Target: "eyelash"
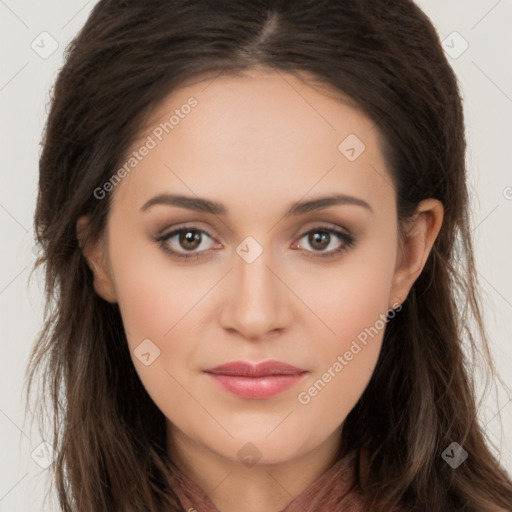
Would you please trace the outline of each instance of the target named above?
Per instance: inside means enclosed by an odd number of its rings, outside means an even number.
[[[356,240],[354,236],[334,228],[325,226],[316,226],[299,236],[299,240],[305,236],[313,232],[317,232],[328,233],[336,236],[343,241],[343,245],[339,248],[326,252],[314,254],[315,251],[307,251],[313,253],[310,257],[319,258],[332,258],[349,249],[355,245]],[[166,242],[178,234],[190,231],[204,233],[213,239],[212,235],[208,231],[191,226],[185,226],[160,236],[154,240],[162,249],[162,250],[170,255],[184,260],[199,259],[201,252],[193,253],[189,254],[176,251],[170,248]]]

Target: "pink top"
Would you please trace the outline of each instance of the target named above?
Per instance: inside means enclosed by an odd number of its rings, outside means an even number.
[[[320,510],[351,512],[363,512],[363,501],[360,492],[354,482],[354,473],[353,456],[347,456],[337,462],[301,493],[289,502],[287,506],[280,512],[316,512]],[[185,511],[212,512],[220,512],[201,488],[177,469],[173,469],[173,472],[169,475],[178,496]]]

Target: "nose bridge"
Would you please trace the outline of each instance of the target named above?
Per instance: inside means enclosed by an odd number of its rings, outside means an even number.
[[[275,270],[271,271],[275,266],[271,248],[265,247],[252,237],[247,237],[239,245],[234,256],[234,270],[231,274],[227,302],[225,306],[224,326],[238,331],[247,338],[259,338],[264,336],[270,331],[283,327],[285,318],[280,318],[284,309],[282,284],[274,274]]]

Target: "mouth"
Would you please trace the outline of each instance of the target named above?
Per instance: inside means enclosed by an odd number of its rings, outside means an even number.
[[[202,370],[213,380],[224,389],[242,398],[249,399],[262,399],[271,398],[298,384],[309,371],[278,361],[267,361],[255,365],[241,361],[237,361]]]

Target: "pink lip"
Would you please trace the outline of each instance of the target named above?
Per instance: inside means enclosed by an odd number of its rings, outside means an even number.
[[[204,370],[210,377],[227,390],[242,398],[255,399],[263,399],[272,397],[284,391],[297,384],[308,371],[288,364],[277,361],[268,361],[261,363],[255,365],[241,361],[236,361]]]

